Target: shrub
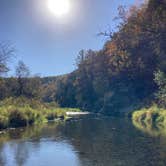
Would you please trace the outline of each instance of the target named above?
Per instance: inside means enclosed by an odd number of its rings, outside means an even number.
[[[53,111],[49,111],[48,113],[47,111],[46,118],[46,119],[50,121],[50,120],[54,120],[54,119],[58,118],[57,113],[58,112]]]
[[[8,118],[2,115],[0,115],[0,129],[4,129],[8,127]]]
[[[14,109],[16,110],[12,110],[9,114],[9,124],[11,127],[15,127],[26,126],[28,123],[28,119],[25,113],[19,110],[20,109]]]

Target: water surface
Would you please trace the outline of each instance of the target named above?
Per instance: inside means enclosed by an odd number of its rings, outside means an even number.
[[[142,132],[133,126],[130,120],[118,118],[99,117],[89,116],[85,116],[68,122],[55,123],[51,123],[47,125],[30,127],[30,128],[14,130],[8,132],[0,136],[0,166],[166,166],[166,138],[161,136],[153,136]]]

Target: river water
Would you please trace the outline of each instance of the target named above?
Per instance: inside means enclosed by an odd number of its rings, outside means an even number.
[[[53,123],[15,130],[11,130],[4,134],[0,134],[0,166],[166,166],[166,138],[162,136],[152,136],[135,128],[130,120],[121,118],[98,117],[94,116],[82,116],[84,117],[74,119],[70,121],[66,122]]]

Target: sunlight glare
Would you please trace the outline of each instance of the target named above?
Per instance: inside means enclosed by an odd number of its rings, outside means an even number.
[[[70,10],[70,4],[69,0],[48,0],[48,7],[51,12],[56,16],[60,17],[66,15]]]

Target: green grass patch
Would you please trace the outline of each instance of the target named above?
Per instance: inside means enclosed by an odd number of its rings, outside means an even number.
[[[19,98],[10,98],[0,102],[0,129],[23,127],[28,126],[33,124],[37,124],[44,123],[49,121],[53,121],[57,119],[61,119],[63,120],[67,118],[66,113],[66,112],[70,111],[77,112],[81,110],[74,108],[59,108],[57,103],[43,103],[39,101],[35,100],[28,99],[23,97]]]

